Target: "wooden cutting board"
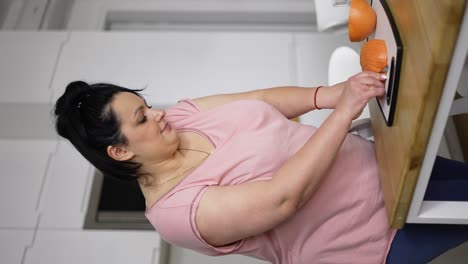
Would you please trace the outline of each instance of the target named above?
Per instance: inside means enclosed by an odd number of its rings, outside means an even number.
[[[390,225],[394,228],[400,228],[404,226],[423,160],[449,66],[451,57],[460,27],[467,0],[386,0],[399,32],[404,47],[397,102],[392,125],[388,127],[376,101],[372,99],[369,104],[378,162],[380,170],[385,201]]]

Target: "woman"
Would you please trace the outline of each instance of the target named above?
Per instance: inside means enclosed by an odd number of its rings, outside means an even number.
[[[170,243],[210,255],[243,254],[277,263],[385,263],[391,244],[393,256],[403,256],[402,250],[392,244],[397,231],[389,228],[382,195],[373,143],[347,133],[352,121],[358,117],[370,98],[384,95],[384,76],[371,72],[362,72],[335,86],[319,88],[281,87],[183,100],[167,110],[151,109],[137,91],[104,83],[90,86],[83,82],[71,82],[55,106],[57,132],[66,138],[95,166],[107,175],[126,180],[138,180],[146,201],[146,216],[163,238]],[[335,108],[319,129],[288,120],[318,108]],[[398,245],[405,245],[405,238]]]

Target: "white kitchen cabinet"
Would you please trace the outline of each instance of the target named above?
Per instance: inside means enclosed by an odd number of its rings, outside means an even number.
[[[68,141],[59,140],[57,150],[52,160],[50,169],[44,189],[44,195],[40,206],[41,216],[39,226],[40,229],[54,228],[64,228],[81,229],[83,225],[89,198],[89,191],[91,187],[94,168]]]
[[[154,32],[150,33],[116,32],[107,33],[97,32],[73,32],[63,50],[52,86],[55,93],[53,99],[58,98],[63,92],[68,83],[75,80],[83,80],[89,82],[108,82],[133,88],[147,88],[143,93],[151,103],[166,105],[177,102],[181,98],[196,97],[218,93],[236,92],[259,88],[292,84],[294,73],[291,57],[292,45],[291,40],[292,34],[280,33],[244,33],[194,32]]]
[[[24,264],[38,264],[36,263],[60,264],[64,263],[71,264],[100,264],[104,263],[121,264],[135,263],[144,264],[158,264],[160,243],[159,236],[155,231],[123,231],[119,230],[105,231],[100,231],[38,230],[33,246],[29,249],[26,255]]]
[[[57,61],[60,54],[61,45],[66,41],[68,33],[62,32],[0,32],[0,56],[1,60],[0,67],[0,78],[2,81],[2,95],[0,98],[0,103],[45,103],[49,102],[53,91],[49,87],[54,74]]]
[[[28,247],[32,243],[34,230],[0,230],[0,262],[7,264],[22,264],[23,259]]]
[[[2,215],[0,219],[0,228],[35,228],[38,217],[39,207],[43,193],[43,185],[46,180],[50,162],[57,143],[55,140],[0,140],[0,165],[2,169],[2,177],[0,177],[0,211]]]

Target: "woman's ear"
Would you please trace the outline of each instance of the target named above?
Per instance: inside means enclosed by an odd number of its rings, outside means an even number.
[[[125,148],[111,145],[107,147],[107,154],[112,158],[115,160],[120,161],[127,161],[133,158],[134,157],[134,153],[125,149]]]

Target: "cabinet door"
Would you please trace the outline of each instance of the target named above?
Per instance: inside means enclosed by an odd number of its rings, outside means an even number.
[[[73,32],[69,41],[64,47],[53,84],[54,99],[60,96],[69,82],[76,80],[82,80],[90,82],[108,82],[133,88],[147,88],[143,93],[151,103],[169,104],[174,103],[183,98],[190,98],[219,93],[237,92],[253,89],[292,84],[293,68],[291,57],[291,34],[281,33],[228,33],[206,32],[165,32],[143,33],[107,33]]]
[[[56,152],[52,161],[46,184],[44,190],[44,196],[41,205],[41,216],[39,228],[74,228],[78,229],[82,228],[88,203],[89,193],[92,181],[93,168],[88,161],[83,158],[82,156],[68,141],[60,140]]]
[[[148,264],[154,264],[158,263],[160,243],[159,236],[155,231],[83,231],[79,230],[75,231],[59,230],[38,230],[33,246],[29,249],[24,264],[47,263],[52,264],[56,263],[79,264],[100,264],[104,263],[121,264],[135,263]]]
[[[26,253],[27,247],[32,243],[34,230],[0,230],[0,263],[19,264],[23,263],[24,254]]]
[[[67,33],[51,32],[0,32],[0,59],[0,78],[2,81],[2,95],[0,98],[0,103],[49,103],[52,92],[50,86],[60,52],[61,46],[66,40]]]
[[[40,201],[43,195],[43,186],[46,180],[51,160],[56,146],[56,141],[50,140],[0,140],[0,165],[2,169],[2,176],[0,179],[0,211],[2,215],[0,219],[0,228],[35,228],[38,217]]]

